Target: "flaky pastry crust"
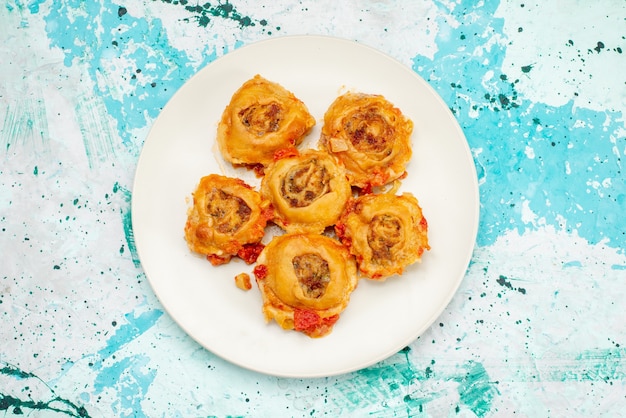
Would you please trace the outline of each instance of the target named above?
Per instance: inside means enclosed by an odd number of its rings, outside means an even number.
[[[430,249],[427,233],[428,225],[416,198],[409,192],[401,195],[387,194],[372,194],[361,196],[349,202],[346,210],[335,226],[335,231],[342,242],[356,258],[359,270],[362,275],[371,279],[383,280],[395,274],[400,275],[407,266],[421,260],[423,252]]]
[[[215,265],[226,263],[235,255],[239,256],[248,262],[253,262],[255,258],[251,259],[245,255],[256,250],[248,248],[259,244],[264,235],[267,222],[272,216],[270,203],[243,181],[238,179],[215,174],[211,174],[202,178],[193,195],[193,204],[188,211],[188,216],[184,230],[187,243],[190,249],[194,252],[205,255]]]
[[[404,116],[401,111],[381,95],[358,93],[347,93],[338,97],[326,111],[319,144],[321,148],[336,156],[345,166],[351,184],[363,189],[369,189],[384,185],[402,177],[406,171],[406,166],[412,156],[411,143],[411,136],[413,129],[413,122]]]
[[[351,187],[347,180],[345,170],[326,152],[315,150],[307,150],[300,153],[295,152],[277,160],[266,168],[264,177],[261,183],[261,194],[272,202],[274,209],[274,222],[289,233],[304,232],[321,233],[327,227],[335,224],[351,195]]]
[[[277,150],[299,145],[305,136],[315,124],[315,120],[303,102],[279,84],[257,75],[241,86],[233,95],[230,102],[226,107],[218,124],[217,141],[220,151],[226,160],[236,165],[260,165],[265,166],[273,161],[274,154]]]
[[[341,312],[347,307],[352,292],[357,285],[358,279],[355,260],[339,242],[324,235],[312,234],[285,234],[273,238],[260,254],[254,274],[263,298],[263,312],[267,321],[275,320],[283,329],[300,331],[311,337],[320,337],[330,333]]]

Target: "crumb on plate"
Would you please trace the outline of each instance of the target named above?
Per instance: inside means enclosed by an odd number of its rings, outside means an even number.
[[[235,283],[237,287],[243,290],[250,290],[252,287],[250,278],[249,274],[245,273],[240,273],[235,276]]]

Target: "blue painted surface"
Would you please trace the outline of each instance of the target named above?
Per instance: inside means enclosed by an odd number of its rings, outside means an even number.
[[[486,1],[365,2],[355,10],[331,1],[305,2],[279,1],[267,6],[244,1],[198,5],[179,0],[134,2],[7,1],[0,11],[3,83],[0,92],[0,251],[4,259],[0,272],[0,410],[7,416],[25,414],[52,416],[407,416],[618,416],[626,405],[626,336],[622,320],[626,283],[625,232],[626,194],[622,158],[626,151],[626,80],[620,68],[626,67],[626,5],[606,0],[591,8],[570,1],[559,6],[564,15],[541,14],[537,5]],[[352,38],[374,46],[404,61],[438,91],[462,126],[474,156],[480,182],[481,216],[477,246],[467,276],[452,303],[429,330],[403,351],[370,368],[334,378],[294,380],[258,375],[227,363],[198,346],[173,323],[154,297],[138,262],[130,218],[132,174],[148,128],[177,89],[199,69],[241,45],[275,35],[318,33]],[[545,45],[528,44],[528,34],[545,34]],[[583,32],[570,27],[586,21]]]

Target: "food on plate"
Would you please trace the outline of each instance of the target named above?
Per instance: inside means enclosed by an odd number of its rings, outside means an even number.
[[[240,273],[238,274],[234,277],[235,283],[238,288],[242,290],[248,291],[252,288],[250,275],[249,274],[244,272],[245,273]]]
[[[279,84],[257,75],[245,82],[234,94],[223,112],[217,131],[217,142],[224,159],[236,165],[242,165],[253,166],[258,165],[265,166],[273,161],[275,152],[281,149],[295,147],[301,143],[304,137],[315,124],[315,120],[308,110],[305,104],[292,93]]]
[[[417,200],[411,193],[404,193],[400,195],[386,193],[384,194],[367,194],[351,200],[335,227],[336,234],[342,242],[356,258],[359,271],[362,275],[371,279],[383,280],[395,274],[400,275],[407,266],[421,260],[423,252],[430,249],[428,241],[428,225]]]
[[[326,111],[320,138],[320,147],[332,154],[346,167],[348,178],[352,185],[368,191],[373,187],[382,186],[400,178],[406,174],[406,166],[411,157],[411,135],[413,131],[413,122],[403,115],[401,111],[381,95],[349,92],[336,98]]]
[[[253,263],[263,247],[261,241],[264,235],[267,222],[272,216],[271,203],[262,198],[260,194],[242,180],[215,174],[211,174],[202,178],[193,195],[193,205],[189,208],[186,224],[184,230],[187,243],[190,249],[197,253],[205,255],[214,266],[226,263],[234,256],[238,256],[248,263]]]
[[[274,209],[274,222],[289,233],[303,232],[322,233],[326,227],[334,225],[341,214],[348,200],[351,196],[351,187],[346,178],[345,170],[327,152],[315,150],[307,150],[300,153],[294,151],[284,155],[266,168],[260,191],[263,197],[271,201]]]
[[[299,331],[313,338],[325,336],[331,332],[340,315],[348,305],[351,294],[357,285],[358,279],[355,261],[346,248],[333,238],[324,235],[310,234],[287,234],[275,236],[263,250],[259,256],[254,270],[255,278],[263,298],[263,312],[267,321],[275,320],[283,329]]]
[[[250,264],[256,263],[253,273],[262,297],[262,312],[267,322],[274,321],[284,330],[294,330],[314,339],[329,335],[348,304],[361,276],[382,281],[395,274],[400,275],[410,265],[421,260],[423,252],[430,249],[428,241],[428,225],[416,198],[410,193],[396,195],[412,154],[411,145],[413,122],[381,95],[348,92],[338,97],[326,110],[318,149],[298,150],[299,146],[316,122],[303,102],[279,84],[256,75],[237,90],[224,110],[217,131],[217,143],[224,159],[234,165],[254,168],[261,178],[258,191],[240,179],[217,174],[203,176],[194,192],[184,231],[188,246],[194,252],[205,255],[214,266],[227,263],[235,256]],[[252,287],[250,274],[243,272],[234,276],[235,285],[246,292]],[[264,239],[267,222],[272,222],[282,229],[271,238]],[[326,229],[334,227],[335,237]]]

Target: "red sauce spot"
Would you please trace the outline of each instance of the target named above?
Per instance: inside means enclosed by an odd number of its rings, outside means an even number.
[[[275,152],[273,157],[274,161],[277,161],[284,158],[288,158],[297,157],[299,154],[298,150],[295,148],[288,147],[290,148],[286,148],[280,149]]]
[[[342,223],[340,223],[335,225],[335,232],[341,243],[349,250],[351,249],[352,245],[352,239],[351,237],[346,235],[346,225]]]
[[[208,254],[206,257],[209,262],[214,266],[218,266],[229,262],[231,257],[230,256],[226,257],[222,257],[217,255],[212,254]]]
[[[324,325],[328,326],[332,326],[338,321],[339,317],[339,315],[337,314],[323,319],[322,321]]]
[[[294,329],[310,336],[318,337],[327,334],[339,318],[339,314],[324,318],[321,318],[315,311],[306,309],[296,309],[294,312]]]
[[[237,184],[241,186],[249,189],[253,189],[252,186],[249,185],[242,180],[243,179],[236,179]]]
[[[425,217],[421,217],[423,218],[421,219],[419,224],[423,229],[427,229],[428,225],[427,221]]]
[[[322,323],[322,321],[318,314],[314,310],[300,309],[294,309],[294,329],[297,331],[311,331],[315,328]]]
[[[269,221],[273,219],[275,215],[275,213],[273,205],[270,204],[267,208],[263,209],[261,216],[267,221]]]
[[[360,194],[364,195],[367,194],[372,194],[373,192],[373,188],[372,184],[367,184],[367,185],[362,188],[361,187]]]
[[[237,256],[243,260],[248,264],[254,263],[265,246],[261,243],[256,243],[254,244],[246,244],[238,251]]]
[[[256,177],[261,178],[264,176],[264,171],[265,167],[261,164],[254,164],[252,165],[248,165],[248,168],[252,170],[255,174]]]
[[[256,266],[253,270],[253,272],[257,280],[263,280],[267,277],[268,273],[268,269],[266,265],[261,264]]]
[[[351,198],[348,202],[347,201],[346,207],[344,210],[344,214],[341,216],[346,216],[351,213],[356,211],[357,209],[358,204],[356,199]]]
[[[372,187],[376,187],[386,185],[389,181],[389,173],[385,172],[380,169],[374,169],[372,173],[370,173],[370,184],[368,185],[370,189],[370,193],[373,193]]]
[[[341,238],[343,238],[345,235],[346,225],[343,223],[336,223],[334,227],[336,235]]]

